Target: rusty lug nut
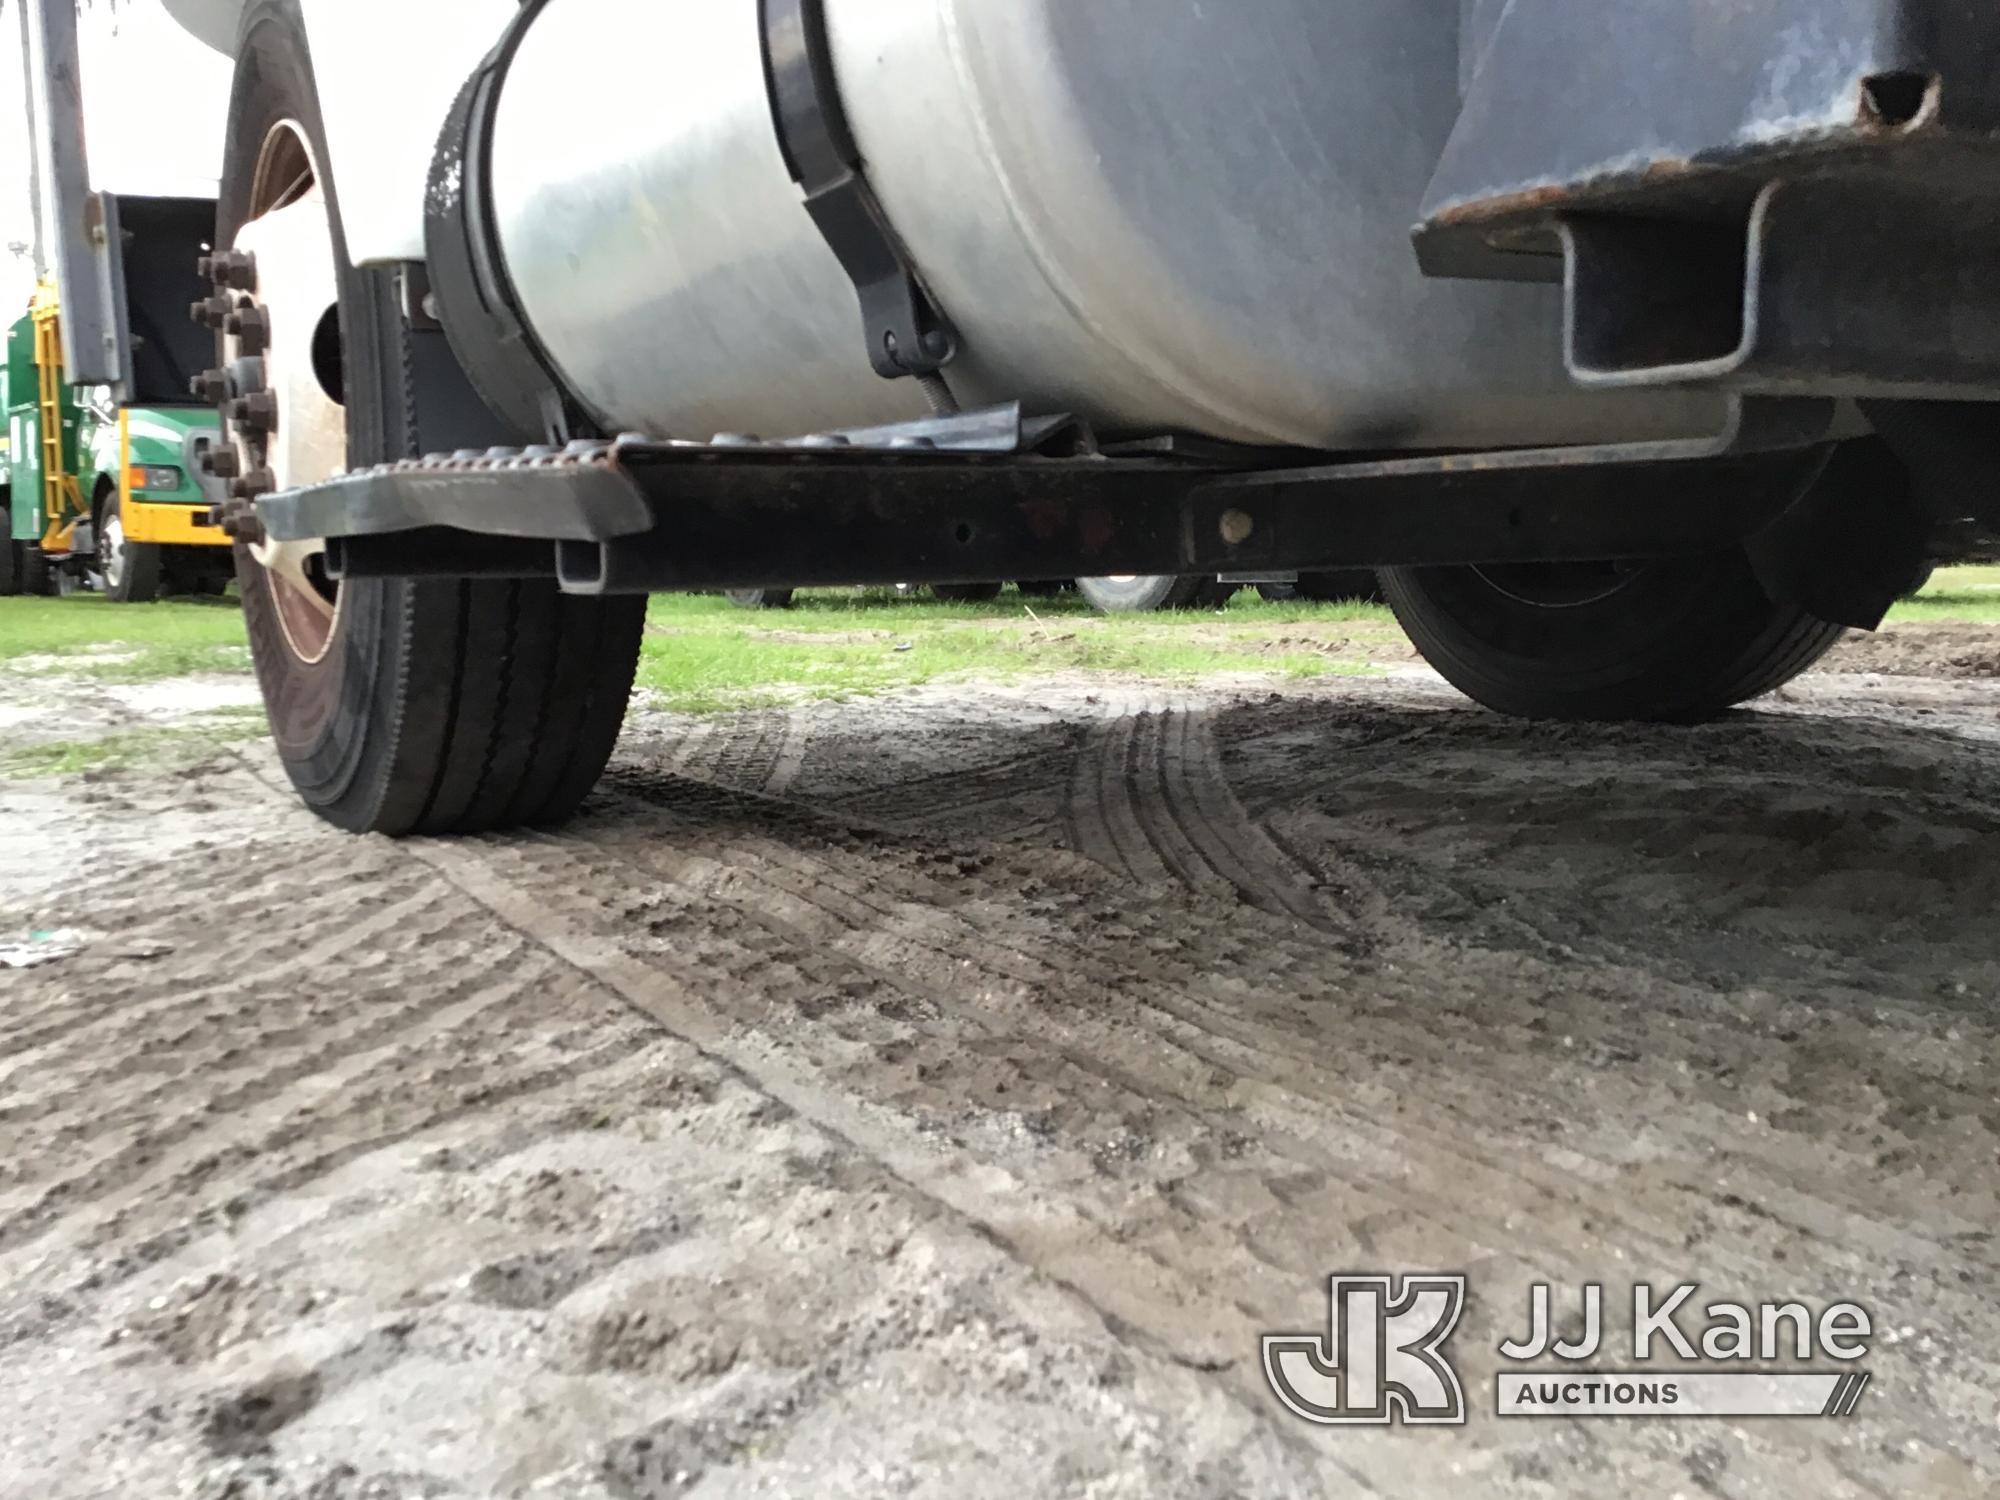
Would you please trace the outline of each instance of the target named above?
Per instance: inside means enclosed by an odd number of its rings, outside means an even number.
[[[210,279],[218,286],[246,292],[254,291],[257,281],[255,254],[235,251],[224,251],[211,258]]]
[[[240,456],[233,447],[209,448],[202,454],[201,465],[203,470],[212,477],[225,480],[238,478],[242,471]]]
[[[242,354],[249,356],[261,355],[268,347],[270,330],[268,318],[262,309],[250,303],[230,314],[224,321],[224,331],[239,338]]]
[[[212,328],[219,328],[234,310],[232,301],[226,296],[218,295],[190,305],[190,316],[194,322]]]
[[[214,369],[203,372],[194,377],[190,384],[191,393],[208,404],[219,406],[231,395],[229,376],[224,370]]]
[[[274,475],[267,469],[259,468],[237,479],[231,484],[231,495],[240,500],[253,501],[266,494],[274,492],[276,487]]]
[[[232,403],[231,414],[235,421],[251,431],[268,434],[275,431],[278,420],[277,396],[269,392],[254,392],[239,397]]]

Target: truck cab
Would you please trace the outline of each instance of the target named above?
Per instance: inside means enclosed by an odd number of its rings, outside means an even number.
[[[220,415],[191,388],[208,352],[186,318],[188,302],[205,289],[194,268],[213,231],[213,200],[122,197],[115,202],[125,238],[120,272],[132,349],[131,371],[121,388],[73,385],[61,361],[61,297],[52,285],[39,290],[28,313],[8,329],[3,401],[8,424],[6,586],[29,592],[96,586],[117,603],[147,602],[164,592],[220,594],[234,575],[230,546],[211,513],[222,494],[202,466],[221,438]]]

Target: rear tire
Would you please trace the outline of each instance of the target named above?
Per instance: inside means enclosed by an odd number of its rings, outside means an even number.
[[[105,495],[98,512],[97,535],[99,570],[105,595],[113,602],[127,604],[151,603],[159,597],[161,590],[163,549],[159,546],[132,542],[124,534],[121,498],[115,491]]]
[[[340,585],[322,648],[307,656],[286,629],[281,593],[303,585],[274,576],[239,542],[235,558],[252,652],[281,760],[307,806],[342,829],[390,834],[455,833],[561,821],[575,810],[601,775],[619,732],[633,680],[647,601],[569,597],[545,580],[354,580]],[[255,0],[244,20],[222,178],[218,246],[234,245],[241,225],[268,206],[253,202],[256,174],[268,138],[287,121],[298,123],[317,169],[333,240],[349,467],[358,468],[425,452],[411,376],[413,341],[386,274],[357,272],[348,261],[298,0]]]
[[[748,609],[782,609],[791,607],[794,601],[795,591],[791,589],[746,589],[724,591],[726,598],[738,607]]]
[[[56,593],[56,572],[37,542],[16,542],[18,565],[18,593],[41,598]]]
[[[1169,610],[1219,608],[1235,593],[1235,585],[1224,585],[1210,575],[1139,575],[1130,577],[1084,578],[1077,580],[1078,589],[1092,606],[1103,613],[1136,613]]]
[[[1768,597],[1741,549],[1721,553],[1623,566],[1584,564],[1383,569],[1384,593],[1402,626],[1429,664],[1467,696],[1498,712],[1532,720],[1698,722],[1777,689],[1810,667],[1840,639],[1844,629]]]

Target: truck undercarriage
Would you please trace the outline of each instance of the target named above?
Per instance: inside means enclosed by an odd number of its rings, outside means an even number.
[[[422,211],[422,257],[352,263],[338,183],[374,190],[330,151],[352,116],[346,22],[316,0],[175,5],[235,41],[239,68],[207,322],[222,356],[204,379],[236,442],[216,455],[272,712],[308,800],[375,753],[387,758],[356,827],[459,826],[561,808],[536,796],[473,795],[480,817],[438,814],[449,767],[398,768],[407,682],[359,620],[405,635],[434,592],[449,658],[486,633],[516,650],[524,599],[594,642],[636,639],[634,596],[658,590],[1385,567],[1387,596],[1433,666],[1488,706],[1538,718],[1704,717],[1787,681],[1850,627],[1869,628],[1938,555],[1983,544],[2000,519],[1990,475],[2000,377],[2000,25],[1948,0],[1646,0],[1611,11],[1566,0],[1366,8],[1341,17],[1302,3],[1157,17],[1135,50],[1124,10],[939,0],[942,29],[837,0],[781,0],[694,12],[567,0],[504,7],[497,42],[444,116]],[[546,703],[506,690],[470,726],[482,765],[533,766]],[[539,634],[525,646],[543,686],[564,678],[571,647]],[[448,762],[460,731],[451,706],[423,737]],[[400,819],[380,810],[403,775],[428,788]]]

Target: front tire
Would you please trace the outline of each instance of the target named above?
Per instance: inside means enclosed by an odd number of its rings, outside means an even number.
[[[113,602],[128,604],[151,603],[160,596],[162,575],[162,547],[130,541],[125,535],[120,494],[106,493],[99,510],[97,540],[100,575],[107,598]]]
[[[1383,569],[1384,595],[1407,634],[1432,667],[1467,696],[1502,714],[1538,720],[1698,722],[1781,687],[1814,664],[1840,639],[1844,629],[1768,596],[1740,548],[1705,556],[1629,564],[1571,564]]]
[[[327,580],[318,561],[237,542],[235,559],[253,657],[280,758],[304,802],[344,829],[390,834],[457,833],[562,821],[576,809],[603,772],[622,722],[638,657],[646,600],[569,597],[546,580]],[[346,466],[359,468],[427,451],[412,370],[436,365],[416,358],[418,338],[403,319],[386,275],[355,270],[347,255],[298,0],[255,0],[243,24],[223,170],[217,244],[235,247],[260,218],[322,206],[334,283],[318,295],[310,256],[259,258],[259,299],[285,274],[293,327],[275,306],[267,370],[282,397],[281,370],[323,369],[326,329],[338,331],[338,382],[323,380],[331,407],[302,408],[289,431],[344,421]],[[332,461],[299,458],[300,447],[264,453],[286,487],[326,478],[340,460],[337,430]],[[272,445],[288,431],[282,412],[274,439],[232,430],[243,446]]]

